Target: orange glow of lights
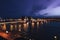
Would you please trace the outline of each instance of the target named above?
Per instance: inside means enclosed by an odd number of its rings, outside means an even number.
[[[37,22],[37,26],[39,26],[39,22]]]
[[[23,22],[26,23],[26,21]]]
[[[15,25],[15,30],[17,30],[17,25]]]
[[[6,24],[3,24],[2,29],[2,30],[6,30]]]
[[[21,31],[21,25],[19,25],[18,29],[19,27],[19,31]]]
[[[18,21],[21,21],[23,19],[18,19]]]
[[[0,36],[6,39],[8,39],[10,36],[10,34],[7,34],[3,32],[0,32]]]
[[[33,21],[32,23],[32,27],[34,28],[34,24],[35,25]]]
[[[28,30],[27,29],[26,26],[27,28],[27,24],[26,23],[22,24],[24,25],[24,31]]]
[[[27,28],[29,26],[29,22],[27,22]]]
[[[13,28],[13,25],[11,25],[10,29],[12,32]]]
[[[26,28],[27,30],[29,26],[29,22],[27,22],[27,26]]]

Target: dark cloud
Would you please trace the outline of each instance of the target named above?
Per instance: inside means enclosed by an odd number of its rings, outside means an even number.
[[[3,17],[14,17],[27,16],[31,16],[31,15],[35,16],[35,12],[40,11],[38,10],[45,9],[47,6],[48,5],[54,0],[0,0],[0,16]]]

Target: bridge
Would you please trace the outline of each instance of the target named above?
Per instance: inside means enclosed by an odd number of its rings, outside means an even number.
[[[26,38],[25,36],[28,34],[26,33],[28,29],[29,26],[31,26],[32,30],[33,29],[35,24],[37,25],[37,27],[39,27],[39,25],[43,24],[42,25],[45,23],[47,23],[51,21],[60,21],[60,19],[35,19],[31,18],[33,19],[28,20],[30,19],[23,19],[25,20],[19,19],[11,19],[9,20],[8,18],[8,21],[4,20],[0,20],[0,36],[1,36],[9,40],[10,38],[10,40],[14,40],[16,38],[21,37],[25,37]],[[27,38],[28,40],[29,38],[30,37]],[[39,29],[37,28],[35,28],[37,29]],[[32,25],[30,25],[30,24],[31,24]]]

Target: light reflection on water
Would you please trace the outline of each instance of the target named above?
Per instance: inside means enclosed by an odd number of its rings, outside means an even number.
[[[60,22],[53,22],[53,21],[52,22],[49,22],[47,24],[45,23],[40,25],[39,28],[37,29],[37,26],[35,24],[34,29],[31,29],[31,26],[29,26],[28,31],[29,33],[28,34],[31,35],[32,38],[35,38],[36,40],[40,40],[41,39],[41,40],[45,40],[46,39],[46,40],[53,40],[54,38],[53,38],[55,35],[58,37],[59,40],[59,37],[60,37]],[[37,31],[37,30],[39,30]],[[31,34],[32,34],[32,35]]]

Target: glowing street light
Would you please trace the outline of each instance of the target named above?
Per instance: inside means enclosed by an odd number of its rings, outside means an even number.
[[[57,36],[54,36],[54,39],[57,40]]]
[[[8,31],[5,32],[8,33]]]

